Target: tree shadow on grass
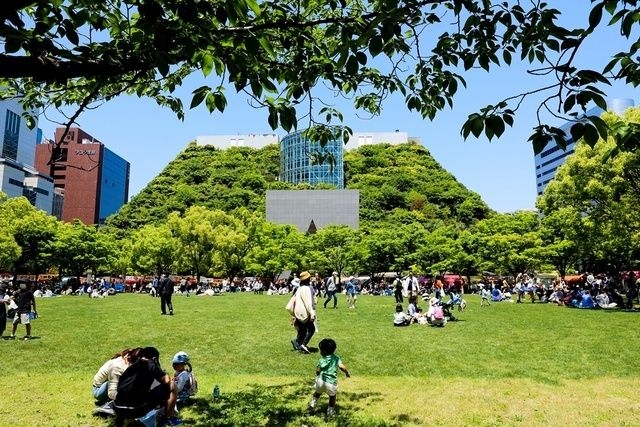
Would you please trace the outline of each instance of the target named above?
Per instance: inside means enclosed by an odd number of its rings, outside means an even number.
[[[322,396],[314,413],[309,412],[306,406],[312,395],[312,389],[307,382],[299,382],[270,386],[254,385],[248,390],[225,394],[217,401],[203,397],[196,398],[191,405],[184,409],[183,425],[196,427],[211,426],[257,426],[272,427],[289,425],[310,427],[323,425],[377,427],[396,427],[402,424],[401,420],[395,423],[389,423],[383,420],[373,418],[367,414],[367,402],[381,400],[381,394],[376,392],[353,393],[345,392],[338,392],[337,416],[329,421],[325,417],[328,400],[326,395]]]

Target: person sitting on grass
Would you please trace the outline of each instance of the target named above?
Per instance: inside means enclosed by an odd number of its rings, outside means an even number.
[[[410,318],[410,323],[418,323],[425,317],[422,313],[422,309],[417,305],[417,295],[411,295],[409,299],[408,311],[408,315]]]
[[[316,376],[315,391],[312,399],[309,404],[310,411],[314,411],[316,407],[318,398],[325,392],[329,395],[329,403],[327,411],[327,418],[332,419],[335,415],[335,410],[337,390],[337,372],[339,368],[349,379],[350,375],[348,370],[341,360],[339,356],[335,355],[335,351],[337,346],[334,340],[330,338],[325,338],[319,342],[319,346],[321,357],[316,366]]]
[[[175,384],[177,399],[177,403],[184,403],[188,401],[190,397],[197,393],[197,382],[193,374],[190,359],[187,353],[180,351],[173,356],[172,363],[174,374],[173,380]]]
[[[579,307],[580,308],[590,309],[595,308],[595,303],[591,295],[589,290],[584,290],[582,293],[582,298],[580,302]]]
[[[137,360],[140,348],[127,348],[115,354],[110,360],[109,360],[102,365],[94,377],[93,384],[93,395],[96,405],[102,405],[108,402],[112,401],[116,398],[119,379],[122,374],[128,366]]]
[[[446,325],[447,321],[446,317],[445,317],[443,308],[436,298],[431,298],[429,302],[430,306],[426,314],[426,317],[429,324],[433,326],[440,326],[442,327]]]
[[[394,319],[393,323],[395,327],[398,327],[407,326],[411,324],[411,318],[408,314],[404,314],[402,304],[398,304],[397,303],[396,308],[394,315]]]
[[[494,287],[491,292],[491,297],[492,301],[497,302],[503,301],[502,300],[502,293],[498,287]]]
[[[600,308],[607,309],[616,308],[617,306],[616,302],[611,302],[609,297],[607,293],[603,290],[600,290],[599,294],[595,297],[595,301],[598,307]]]
[[[175,384],[166,372],[160,367],[158,350],[154,347],[145,347],[139,353],[140,358],[126,369],[121,375],[114,405],[115,414],[120,418],[129,419],[136,419],[146,425],[154,425],[157,417],[164,408],[167,425],[178,425],[182,423],[180,419],[174,416],[175,405],[177,400]]]

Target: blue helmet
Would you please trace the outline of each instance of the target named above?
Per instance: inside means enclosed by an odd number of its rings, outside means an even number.
[[[185,364],[189,363],[189,358],[188,354],[182,351],[180,351],[174,355],[172,362],[172,364]]]

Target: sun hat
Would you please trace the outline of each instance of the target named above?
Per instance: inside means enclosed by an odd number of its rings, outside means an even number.
[[[300,275],[299,277],[301,281],[308,280],[311,276],[311,274],[307,271],[303,271]]]
[[[172,364],[185,364],[189,363],[189,358],[188,354],[182,351],[180,351],[174,355],[172,360]]]

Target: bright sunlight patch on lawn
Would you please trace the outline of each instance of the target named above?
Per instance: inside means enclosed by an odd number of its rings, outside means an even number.
[[[477,296],[465,296],[470,305],[464,313],[454,312],[460,320],[438,329],[416,324],[406,328],[393,328],[392,317],[395,305],[392,297],[359,296],[357,310],[347,310],[345,297],[340,295],[339,310],[319,308],[319,331],[310,343],[313,348],[323,336],[336,339],[339,354],[352,373],[352,378],[339,377],[338,418],[325,424],[326,395],[320,399],[320,410],[312,415],[305,411],[311,395],[318,352],[306,356],[292,351],[289,341],[294,334],[284,307],[289,297],[246,294],[188,298],[174,295],[175,316],[160,316],[159,298],[127,294],[99,300],[69,296],[37,300],[40,317],[33,322],[34,341],[0,340],[5,377],[0,383],[0,424],[19,426],[108,426],[109,422],[92,416],[91,380],[100,365],[123,347],[152,345],[160,349],[162,366],[171,371],[171,356],[180,349],[189,353],[201,389],[193,406],[181,410],[186,426],[312,426],[329,425],[370,426],[566,426],[637,425],[638,403],[637,340],[640,313],[587,311],[542,304],[496,304],[481,308]],[[222,401],[214,403],[210,394],[215,383],[221,385]],[[24,334],[24,326],[19,326],[18,334]]]

